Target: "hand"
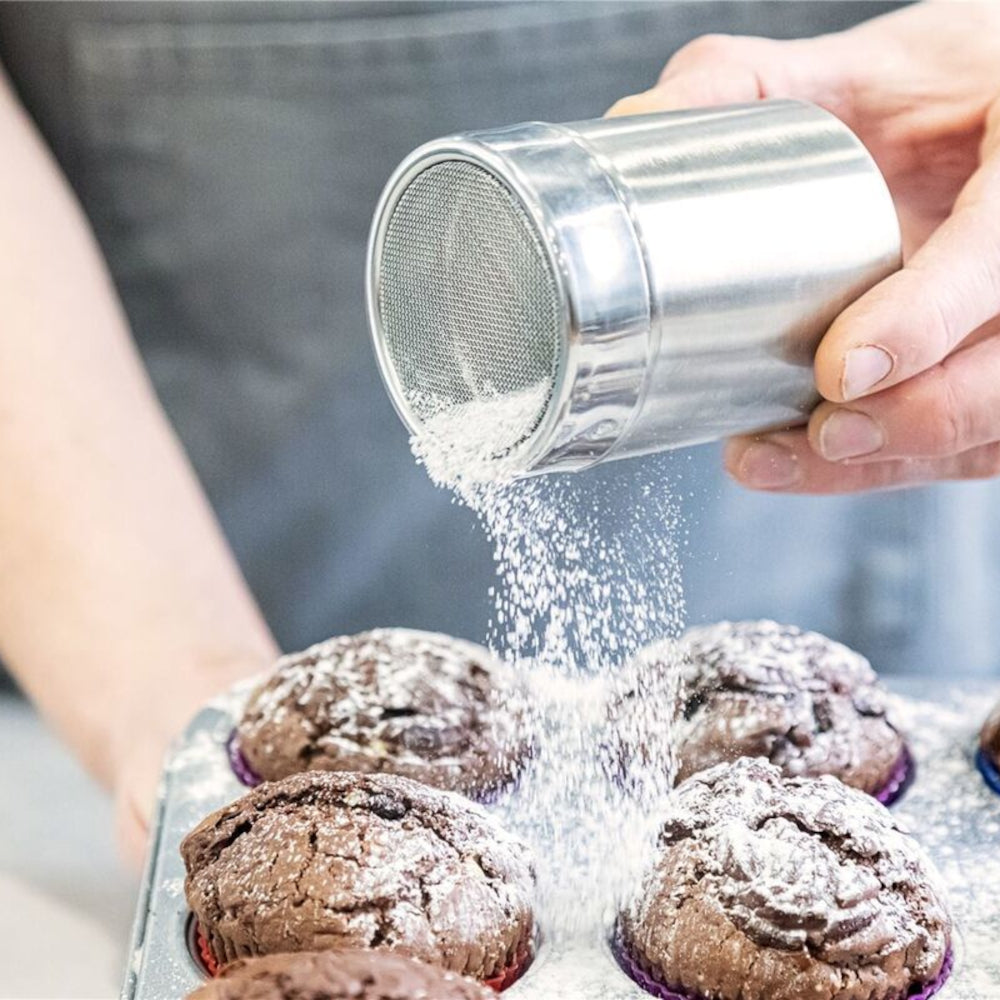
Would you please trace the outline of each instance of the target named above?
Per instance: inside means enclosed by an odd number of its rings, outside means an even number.
[[[140,871],[145,859],[163,768],[169,747],[175,734],[158,733],[153,737],[138,726],[132,731],[133,740],[116,779],[114,791],[114,818],[116,839],[121,859],[130,870]]]
[[[726,448],[726,468],[739,481],[752,488],[805,493],[832,493],[911,485],[936,480],[990,477],[1000,474],[1000,4],[940,5],[931,3],[908,8],[835,35],[791,41],[708,35],[683,48],[671,59],[654,89],[618,102],[609,114],[632,114],[777,97],[803,98],[826,108],[850,126],[872,153],[889,184],[902,224],[905,265],[845,310],[826,333],[815,358],[815,379],[823,399],[806,428],[733,439]]]
[[[264,671],[272,665],[273,659],[254,655],[172,672],[170,679],[154,686],[149,685],[147,675],[137,675],[138,685],[122,709],[117,730],[113,735],[118,763],[114,775],[114,801],[117,838],[123,860],[136,871],[143,863],[164,765],[169,749],[195,715],[210,699],[239,681]]]

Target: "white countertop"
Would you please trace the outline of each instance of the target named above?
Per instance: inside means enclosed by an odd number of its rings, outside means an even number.
[[[0,1000],[76,1000],[113,997],[118,994],[138,880],[119,865],[113,841],[110,803],[26,704],[14,698],[0,697],[0,847]]]

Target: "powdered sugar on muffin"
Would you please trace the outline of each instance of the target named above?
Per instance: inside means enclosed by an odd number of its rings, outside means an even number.
[[[676,989],[727,1000],[789,1000],[808,996],[821,1000],[899,1000],[912,986],[932,981],[942,969],[950,947],[951,923],[940,889],[920,846],[899,827],[889,812],[870,797],[831,778],[784,778],[777,768],[760,759],[744,759],[699,773],[679,786],[671,802],[661,836],[661,852],[636,901],[622,913],[620,928],[627,953],[660,981]]]
[[[671,713],[676,741],[677,780],[739,756],[765,757],[789,776],[831,774],[851,785],[876,795],[893,776],[905,751],[904,739],[888,715],[885,693],[868,661],[855,651],[820,634],[769,621],[722,623],[689,629],[678,642],[668,641],[645,648],[620,686],[621,693],[611,707],[612,724],[624,735],[622,755],[645,754],[668,729]],[[679,673],[675,682],[669,676],[673,668]]]
[[[243,956],[344,947],[382,948],[406,954],[481,980],[502,974],[528,950],[532,931],[533,866],[527,849],[478,807],[459,796],[395,776],[312,771],[264,785],[204,820],[181,844],[188,875],[185,886],[188,901],[216,957],[223,963]]]
[[[353,636],[337,637],[279,661],[273,675],[253,693],[238,727],[239,748],[252,770],[268,781],[305,770],[350,770],[401,774],[432,785],[480,796],[514,782],[531,749],[524,731],[524,696],[514,671],[480,646],[438,634],[399,629],[379,629]]]

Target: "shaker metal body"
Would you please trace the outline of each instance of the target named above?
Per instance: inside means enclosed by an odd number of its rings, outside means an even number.
[[[811,370],[815,347],[840,310],[900,265],[899,225],[886,184],[862,143],[834,116],[808,103],[783,101],[557,125],[531,123],[437,140],[413,152],[390,179],[373,221],[368,260],[368,313],[383,376],[402,418],[416,431],[422,418],[413,405],[426,339],[448,335],[449,342],[435,347],[435,375],[450,394],[460,379],[463,400],[481,384],[507,384],[483,375],[492,363],[515,366],[524,349],[502,361],[505,316],[512,336],[521,337],[516,285],[504,281],[506,236],[490,246],[490,217],[480,206],[465,224],[444,190],[408,209],[415,220],[401,235],[392,233],[394,215],[416,180],[438,165],[462,160],[485,172],[526,228],[545,266],[551,269],[552,319],[535,320],[547,293],[532,274],[532,331],[524,343],[553,338],[550,385],[541,410],[504,459],[518,474],[580,468],[599,462],[803,421],[818,399]],[[428,239],[416,263],[405,258],[409,241],[419,242],[424,219],[467,255],[444,247],[431,263],[422,263],[437,245]],[[480,280],[498,281],[493,296],[466,315],[448,315],[474,296]],[[425,323],[397,331],[410,312],[430,305],[434,313]],[[405,265],[385,266],[387,238]],[[479,271],[464,266],[472,253]],[[455,372],[439,373],[454,358]]]

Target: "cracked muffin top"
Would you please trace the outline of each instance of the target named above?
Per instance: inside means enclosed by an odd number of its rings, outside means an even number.
[[[998,704],[986,721],[981,731],[980,740],[981,747],[985,755],[1000,769],[1000,704]]]
[[[494,992],[474,981],[405,956],[382,951],[348,949],[343,951],[282,954],[239,960],[226,967],[220,977],[204,985],[188,996],[188,1000],[492,1000],[496,1000]]]
[[[951,921],[927,861],[917,843],[900,829],[889,812],[874,799],[830,777],[785,779],[777,768],[760,759],[744,759],[697,774],[677,788],[661,832],[658,857],[637,899],[620,917],[620,933],[627,955],[653,978],[674,989],[724,1000],[900,1000],[913,987],[933,982],[943,970],[950,947]]]
[[[180,848],[187,869],[186,898],[216,959],[223,963],[251,955],[359,947],[393,950],[478,979],[493,979],[521,961],[531,946],[534,873],[527,847],[504,831],[481,809],[461,797],[398,776],[316,771],[300,774],[258,787],[239,800],[209,816],[185,838]]]
[[[849,785],[877,795],[896,772],[905,749],[904,739],[888,717],[885,693],[865,657],[820,634],[766,621],[722,622],[688,630],[678,642],[665,641],[641,651],[610,713],[625,755],[653,756],[655,742],[667,740],[673,725],[678,781],[719,763],[742,757],[765,757],[787,776],[833,775]],[[671,691],[674,669],[680,677]]]
[[[307,770],[344,770],[393,773],[479,798],[515,781],[530,751],[524,732],[524,695],[514,671],[480,646],[443,635],[402,629],[379,629],[352,636],[337,637],[280,660],[273,674],[253,692],[237,729],[238,748],[253,771],[266,781]]]

